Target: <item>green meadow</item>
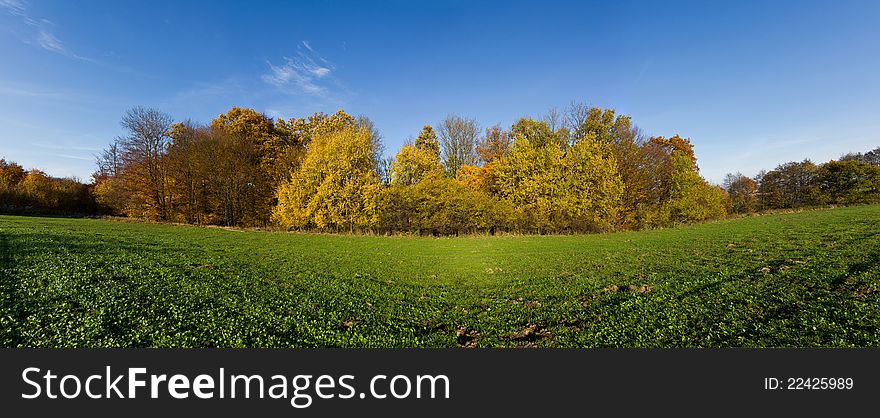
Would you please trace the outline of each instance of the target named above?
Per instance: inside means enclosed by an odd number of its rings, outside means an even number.
[[[448,238],[328,235],[235,230],[89,219],[0,216],[0,347],[683,347],[860,347],[880,345],[880,205],[748,217],[671,229],[573,236],[480,236]]]

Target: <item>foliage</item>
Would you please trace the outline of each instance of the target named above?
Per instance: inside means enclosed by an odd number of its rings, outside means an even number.
[[[472,189],[486,193],[490,193],[494,188],[496,171],[494,163],[483,166],[478,166],[466,165],[461,167],[455,177],[458,180]]]
[[[867,163],[856,160],[846,160],[844,161],[833,161],[826,163],[821,166],[816,180],[819,185],[822,195],[829,203],[838,204],[852,204],[871,203],[880,201],[880,166]]]
[[[352,231],[356,228],[370,228],[376,225],[376,214],[369,210],[373,196],[378,190],[379,181],[371,148],[373,134],[366,128],[346,127],[337,130],[323,131],[314,137],[307,150],[302,165],[278,190],[278,203],[273,216],[279,225],[289,228],[312,228]]]
[[[545,121],[537,121],[531,118],[521,118],[511,126],[510,133],[514,141],[521,139],[528,140],[531,145],[538,148],[553,147],[563,149],[567,148],[567,139],[557,131],[552,131]]]
[[[454,179],[446,178],[438,172],[413,185],[393,185],[383,190],[378,207],[380,216],[379,229],[386,232],[399,231],[435,235],[457,235],[463,233],[492,233],[507,229],[511,210],[506,203]]]
[[[726,175],[724,182],[724,187],[727,192],[730,210],[735,213],[751,213],[755,211],[758,203],[757,196],[757,183],[752,179],[740,173],[734,174],[730,173]]]
[[[508,153],[512,144],[511,134],[503,130],[498,126],[494,126],[487,129],[485,135],[479,142],[475,148],[481,162],[488,165],[505,157]]]
[[[415,145],[405,144],[400,150],[391,164],[391,176],[390,183],[393,185],[412,185],[421,181],[431,175],[440,174],[442,175],[444,170],[437,154],[431,148],[425,149]]]
[[[605,156],[602,145],[592,141],[581,141],[566,152],[552,143],[537,146],[524,136],[518,135],[510,154],[496,168],[496,189],[498,194],[512,204],[516,211],[522,228],[540,233],[565,230],[584,231],[600,229],[613,223],[617,215],[623,185],[616,173],[616,165],[613,159]]]
[[[726,194],[722,188],[710,185],[698,174],[690,157],[684,153],[673,153],[672,158],[672,174],[670,180],[670,192],[668,200],[654,207],[650,208],[644,221],[648,226],[663,226],[673,224],[682,224],[720,218],[726,215]]]
[[[414,144],[417,149],[427,152],[439,161],[440,155],[440,145],[435,132],[430,125],[425,125],[415,140]]]
[[[128,134],[115,140],[98,156],[92,191],[96,202],[128,216],[187,223],[238,226],[267,226],[271,224],[302,230],[412,232],[427,230],[438,233],[481,232],[498,229],[531,233],[577,232],[660,227],[720,218],[729,211],[743,213],[782,208],[797,208],[828,204],[852,204],[876,201],[874,183],[878,150],[845,155],[840,161],[817,165],[809,161],[788,163],[750,179],[740,174],[726,179],[723,189],[709,185],[700,175],[692,141],[679,135],[646,137],[627,114],[574,102],[561,113],[552,107],[541,119],[522,117],[506,130],[496,125],[481,132],[476,120],[452,114],[434,127],[425,124],[415,139],[401,147],[393,157],[384,153],[379,131],[371,120],[339,110],[332,114],[316,113],[307,117],[274,120],[254,110],[234,107],[202,127],[187,121],[171,124],[168,116],[154,109],[133,108],[122,119]],[[500,208],[509,217],[475,224],[462,221],[461,199]],[[341,131],[364,131],[368,143],[325,140]],[[420,211],[418,223],[410,222],[403,209]],[[451,220],[451,225],[441,227],[426,218]],[[0,182],[0,194],[9,194],[9,181]],[[337,162],[333,152],[347,153]],[[456,182],[439,182],[440,174]],[[425,207],[441,212],[427,216]],[[348,166],[357,167],[353,173],[344,173]]]
[[[104,210],[95,199],[93,192],[93,188],[73,178],[54,178],[39,170],[26,170],[17,163],[0,159],[0,210],[10,212],[83,215],[100,213]]]
[[[765,173],[758,179],[759,186],[758,191],[761,208],[796,208],[816,205],[821,203],[821,199],[818,181],[819,167],[809,160],[805,160],[801,162],[791,162],[780,165],[773,170]]]

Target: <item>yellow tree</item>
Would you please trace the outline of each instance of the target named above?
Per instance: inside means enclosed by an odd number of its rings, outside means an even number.
[[[558,205],[563,185],[558,181],[560,177],[558,162],[563,153],[558,147],[538,147],[520,135],[515,141],[510,153],[497,167],[497,181],[496,186],[497,194],[511,203],[522,223],[521,228],[533,229],[540,233],[553,229],[557,223]]]
[[[685,223],[719,218],[726,215],[724,192],[720,188],[709,185],[693,167],[691,158],[685,153],[675,153],[673,157],[673,169],[669,204],[671,215],[671,220],[676,223]]]
[[[369,129],[357,127],[347,127],[342,129],[322,131],[315,135],[309,144],[300,169],[291,175],[291,179],[278,189],[278,204],[274,211],[273,218],[278,224],[290,228],[347,229],[352,232],[356,228],[371,228],[376,225],[375,200],[380,187],[373,152],[373,136]]]
[[[607,156],[603,145],[591,140],[580,141],[565,152],[556,146],[535,146],[527,139],[518,137],[510,153],[497,167],[496,192],[513,205],[527,228],[535,229],[540,233],[557,230],[590,230],[606,228],[616,221],[623,188],[613,157]]]
[[[267,116],[249,108],[234,107],[225,113],[212,120],[210,125],[212,129],[221,129],[228,134],[245,137],[253,141],[256,150],[261,159],[260,163],[268,167],[277,156],[282,146],[281,138],[276,134],[273,120]]]
[[[569,224],[569,228],[577,230],[602,229],[607,228],[618,219],[624,188],[624,184],[618,172],[616,159],[607,155],[606,146],[593,140],[582,140],[570,147],[561,160],[562,168],[560,182],[562,187],[560,207]]]
[[[553,131],[545,121],[537,121],[531,118],[522,118],[511,126],[511,134],[515,139],[520,138],[528,140],[532,146],[540,148],[550,146],[554,146],[563,150],[566,146],[567,139],[562,136],[563,131]]]
[[[439,159],[438,154],[429,149],[423,149],[411,144],[405,144],[399,151],[391,165],[391,185],[412,185],[417,183],[432,175],[443,175],[443,167]]]
[[[414,142],[416,148],[432,154],[439,162],[440,154],[440,144],[438,139],[436,133],[430,125],[425,125]]]

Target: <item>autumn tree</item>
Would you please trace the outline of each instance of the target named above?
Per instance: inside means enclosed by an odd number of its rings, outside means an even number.
[[[720,218],[726,214],[726,193],[722,188],[708,184],[700,175],[693,150],[693,146],[689,139],[676,135],[668,138],[660,136],[651,138],[641,146],[644,151],[643,160],[646,170],[648,182],[651,186],[643,203],[639,205],[636,215],[637,225],[643,227],[653,227],[701,221]]]
[[[122,123],[127,132],[99,156],[91,190],[74,179],[56,179],[0,160],[0,195],[4,202],[66,209],[87,206],[90,191],[98,202],[130,215],[163,220],[230,225],[264,225],[270,222],[294,229],[407,231],[428,234],[451,234],[513,230],[548,233],[662,226],[720,218],[729,210],[743,212],[771,208],[800,207],[824,203],[847,204],[877,201],[879,149],[855,154],[818,166],[808,161],[784,164],[751,180],[738,173],[727,177],[723,188],[709,184],[700,174],[692,142],[681,136],[647,138],[628,116],[575,102],[562,113],[552,107],[542,119],[521,118],[507,130],[490,126],[482,137],[476,121],[451,114],[435,128],[425,125],[415,139],[401,147],[394,158],[383,158],[381,136],[373,121],[363,116],[352,116],[341,110],[331,114],[315,113],[307,117],[274,120],[252,109],[234,107],[202,127],[189,122],[172,124],[169,116],[152,109],[135,108],[126,113]]]
[[[225,152],[227,158],[235,161],[225,165],[231,170],[229,180],[224,183],[224,197],[227,222],[239,222],[245,220],[252,224],[263,224],[268,222],[276,189],[285,175],[282,171],[285,167],[283,161],[286,145],[285,138],[277,132],[274,122],[271,118],[252,109],[234,107],[211,121],[211,130],[220,138],[224,138],[227,143],[221,144],[220,151]]]
[[[463,165],[473,165],[476,160],[476,145],[479,140],[479,127],[475,119],[465,118],[454,114],[449,116],[440,123],[438,128],[444,167],[445,167],[448,176],[453,177]]]
[[[22,166],[14,162],[8,162],[5,158],[0,160],[0,206],[14,205],[17,195],[16,191],[20,182],[24,179],[26,172]]]
[[[821,200],[818,181],[819,167],[809,160],[805,160],[801,162],[791,162],[779,165],[775,169],[763,174],[758,185],[758,190],[763,208],[797,208],[819,204]]]
[[[142,214],[149,217],[161,220],[168,220],[170,216],[167,172],[163,164],[172,118],[159,110],[140,107],[136,107],[127,111],[120,124],[127,132],[127,136],[122,137],[118,144],[121,148],[124,168],[125,184]]]
[[[604,144],[589,140],[583,140],[571,146],[562,158],[561,185],[563,190],[561,204],[563,212],[568,220],[568,228],[574,231],[599,231],[610,228],[619,218],[624,185],[617,168],[617,161],[609,155]]]
[[[880,166],[857,160],[847,160],[843,161],[831,161],[820,166],[816,180],[823,198],[826,202],[836,204],[849,204],[872,203],[880,201]]]
[[[443,175],[443,166],[440,160],[440,146],[435,133],[430,125],[425,125],[413,143],[404,144],[390,164],[390,185],[413,185],[432,175]]]
[[[726,175],[723,185],[728,194],[730,202],[731,210],[736,213],[750,213],[756,210],[758,206],[757,193],[757,183],[752,179],[738,172],[734,174],[730,173]]]
[[[560,131],[552,131],[545,121],[537,120],[530,118],[521,118],[511,126],[510,133],[514,139],[527,139],[532,146],[540,148],[551,146],[562,149],[567,148],[567,140]]]
[[[390,183],[393,185],[412,185],[417,183],[432,175],[443,175],[443,167],[436,154],[431,148],[426,149],[413,144],[404,144],[391,164],[391,179]]]
[[[628,117],[620,117],[615,120],[615,111],[612,109],[603,109],[596,107],[590,107],[587,111],[587,116],[585,121],[573,131],[572,142],[576,143],[586,138],[592,137],[595,141],[607,144],[615,141],[616,127],[621,118],[628,119]]]
[[[509,151],[512,145],[512,140],[510,134],[497,125],[487,128],[484,136],[478,143],[476,147],[476,151],[480,162],[484,164],[489,164],[499,160],[505,157]]]
[[[661,206],[661,212],[673,223],[678,224],[703,221],[711,219],[717,219],[723,217],[726,213],[723,190],[707,183],[694,168],[693,162],[686,153],[673,153],[672,158],[673,171],[670,183],[671,185],[669,200]]]
[[[418,149],[425,151],[433,155],[438,161],[440,157],[440,145],[435,130],[429,125],[424,125],[423,129],[419,133],[414,142],[414,146]]]
[[[460,181],[435,174],[413,185],[393,185],[381,191],[378,204],[379,228],[386,232],[410,232],[428,235],[439,235],[482,232],[495,233],[496,231],[508,229],[512,215],[512,209],[508,203],[492,196],[469,187]]]
[[[607,226],[614,222],[623,185],[616,173],[615,161],[605,157],[600,144],[592,141],[583,141],[567,152],[556,146],[536,146],[524,135],[518,134],[510,153],[497,168],[497,193],[512,204],[517,213],[520,226],[541,233],[557,230],[590,230]]]
[[[371,228],[376,225],[377,217],[375,208],[379,187],[379,180],[372,150],[372,135],[369,129],[354,126],[341,129],[324,131],[313,137],[307,149],[305,157],[299,170],[292,174],[291,179],[280,187],[278,193],[278,204],[272,217],[281,225],[290,228],[312,228],[352,231],[356,228]]]
[[[222,130],[227,134],[246,138],[254,144],[255,153],[258,158],[263,170],[270,171],[282,147],[282,139],[276,134],[274,121],[266,115],[249,108],[234,107],[225,113],[219,115],[211,121],[211,129]]]
[[[28,171],[18,185],[18,190],[25,199],[24,200],[31,205],[40,208],[47,208],[54,207],[58,205],[51,178],[46,173],[39,170],[34,169]]]
[[[227,178],[229,173],[218,171],[227,162],[214,160],[217,158],[235,158],[235,156],[224,155],[219,152],[226,145],[219,142],[223,139],[213,133],[222,131],[221,129],[213,130],[209,127],[196,125],[189,121],[172,124],[170,135],[172,140],[166,157],[170,180],[170,190],[176,196],[174,211],[182,222],[201,224],[208,223],[222,223],[233,226],[237,220],[230,217],[222,217],[218,209],[222,204],[218,205],[220,195],[216,192],[221,189],[223,178]]]
[[[691,162],[691,166],[695,169],[697,160],[695,154],[693,146],[689,138],[684,138],[677,135],[668,138],[660,136],[650,138],[649,142],[658,147],[663,152],[669,155],[674,154],[684,156]]]

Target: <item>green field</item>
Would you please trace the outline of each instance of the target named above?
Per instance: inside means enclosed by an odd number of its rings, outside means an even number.
[[[0,216],[0,345],[23,347],[265,347],[432,347],[555,346],[576,347],[879,346],[880,338],[880,205],[744,218],[675,229],[595,235],[432,238],[316,235],[231,230],[99,220]]]

